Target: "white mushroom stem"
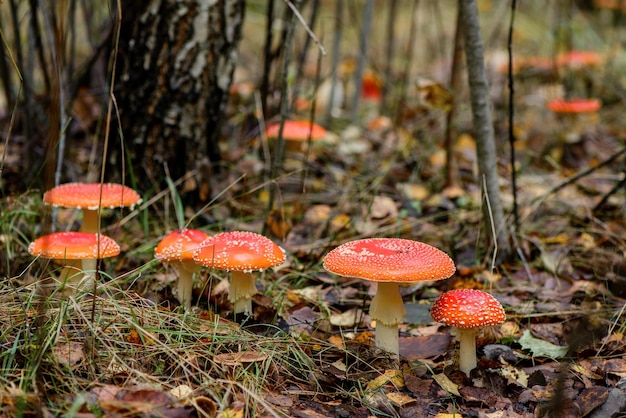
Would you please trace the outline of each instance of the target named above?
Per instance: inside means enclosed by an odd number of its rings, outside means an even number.
[[[81,232],[85,232],[98,233],[98,210],[83,208],[83,217],[82,224],[80,230]]]
[[[185,309],[189,309],[191,305],[193,289],[193,275],[200,270],[201,266],[190,260],[183,261],[172,263],[178,272],[177,293],[177,298],[180,303]]]
[[[58,277],[59,286],[63,289],[63,294],[68,295],[75,295],[78,290],[86,288],[88,282],[91,283],[89,275],[85,273],[85,260],[71,259],[73,260],[56,260],[64,265]]]
[[[477,367],[476,347],[476,339],[477,329],[466,329],[456,328],[457,338],[459,341],[459,369],[467,375],[469,376],[471,371],[472,370]]]
[[[255,283],[255,278],[252,273],[240,271],[232,271],[229,295],[229,300],[234,304],[234,314],[243,313],[252,314],[252,296],[258,292]]]
[[[370,305],[370,315],[372,319],[376,320],[375,345],[399,357],[399,348],[398,325],[402,323],[406,312],[404,308],[404,304],[399,291],[399,284],[395,282],[378,282],[378,290]]]
[[[92,258],[94,259],[82,259],[82,268],[84,275],[76,283],[78,289],[91,290],[96,276],[97,265],[98,259]]]
[[[81,268],[81,264],[80,260],[56,260],[63,265],[62,269],[58,277],[59,283],[67,288],[69,286],[74,287],[78,283],[83,275]]]

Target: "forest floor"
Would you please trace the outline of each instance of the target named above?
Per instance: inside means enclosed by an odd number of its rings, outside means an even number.
[[[388,124],[371,112],[355,126],[340,118],[331,125],[326,141],[303,153],[288,153],[280,180],[268,181],[267,142],[245,128],[256,120],[252,97],[230,104],[229,122],[233,135],[223,142],[223,171],[202,182],[172,181],[176,186],[143,192],[143,203],[130,211],[104,211],[101,230],[122,245],[122,255],[103,263],[95,298],[89,290],[67,298],[43,297],[38,284],[56,267],[28,254],[27,247],[50,219],[50,211],[42,207],[40,190],[23,191],[0,199],[0,248],[7,271],[0,288],[0,416],[135,417],[373,417],[626,417],[626,216],[622,183],[625,165],[623,107],[618,90],[603,77],[587,69],[572,75],[573,80],[591,86],[604,102],[603,108],[580,125],[545,111],[545,103],[558,91],[551,75],[546,83],[535,73],[519,79],[516,114],[517,187],[518,227],[515,221],[504,102],[495,103],[501,185],[513,249],[512,257],[495,265],[481,209],[481,187],[476,181],[477,150],[470,134],[459,134],[454,152],[459,162],[459,190],[445,189],[444,111],[437,107],[438,83],[416,89],[420,95],[407,103],[397,124]],[[376,284],[331,274],[322,268],[323,255],[343,242],[373,236],[403,237],[422,241],[449,253],[458,268],[453,278],[401,288],[407,314],[400,329],[400,360],[372,346],[374,328],[367,311]],[[191,310],[182,310],[171,290],[177,278],[175,270],[154,260],[154,248],[162,237],[182,223],[210,234],[231,230],[261,231],[286,250],[287,262],[257,275],[258,294],[253,298],[253,315],[244,322],[233,317],[233,306],[228,300],[228,273],[204,269],[196,279]],[[506,322],[479,334],[479,366],[468,376],[456,370],[456,339],[449,327],[433,322],[428,311],[434,299],[445,291],[460,288],[480,288],[494,295],[506,309]],[[88,169],[91,150],[77,138],[66,159],[76,173]],[[77,229],[80,219],[74,210],[57,211],[57,229]],[[200,191],[209,197],[207,205],[182,205],[177,195]],[[8,172],[23,148],[12,142],[3,165]],[[277,184],[276,206],[268,212],[269,191]],[[460,132],[470,131],[466,113],[459,120]],[[494,81],[497,96],[504,101],[504,83]]]

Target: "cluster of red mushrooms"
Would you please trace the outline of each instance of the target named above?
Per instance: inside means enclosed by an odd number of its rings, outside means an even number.
[[[83,219],[80,232],[57,232],[40,237],[31,243],[28,249],[30,254],[42,258],[51,259],[62,265],[63,269],[57,278],[58,282],[55,290],[59,291],[63,294],[71,294],[80,289],[89,289],[94,280],[98,259],[116,256],[120,253],[120,246],[110,237],[100,234],[100,213],[102,209],[126,207],[132,208],[141,201],[140,196],[132,189],[123,185],[110,183],[68,183],[56,187],[43,194],[43,202],[54,207],[75,208],[83,211]]]
[[[406,314],[399,290],[400,284],[447,279],[452,276],[456,270],[453,260],[443,251],[422,242],[397,238],[370,238],[346,242],[329,252],[323,260],[324,268],[334,274],[364,279],[378,282],[377,293],[371,302],[370,316],[376,323],[375,345],[398,358],[399,354],[398,328]],[[192,300],[193,277],[202,266],[231,272],[229,296],[235,314],[252,314],[252,298],[257,292],[253,272],[281,265],[286,259],[284,250],[270,239],[256,233],[243,231],[224,232],[211,236],[197,229],[182,229],[171,232],[162,239],[155,249],[155,258],[174,267],[179,275],[175,295],[184,309],[190,309]],[[80,232],[59,232],[40,237],[28,246],[31,255],[55,260],[65,266],[57,279],[65,294],[86,289],[87,283],[93,283],[98,259],[118,255],[121,247],[112,239],[99,233],[101,208],[132,207],[142,200],[134,190],[118,184],[72,183],[59,186],[44,194],[44,203],[56,206],[83,209],[83,224]],[[460,344],[459,369],[468,375],[477,366],[475,337],[478,329],[503,323],[506,316],[501,305],[494,297],[483,291],[471,289],[450,290],[435,300],[430,312],[434,320],[457,329],[457,334]]]

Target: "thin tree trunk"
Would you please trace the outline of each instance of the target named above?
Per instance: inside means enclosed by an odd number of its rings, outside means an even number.
[[[461,63],[463,56],[463,35],[461,27],[462,23],[460,9],[457,13],[457,19],[453,49],[450,80],[450,85],[453,95],[453,102],[451,108],[447,114],[446,121],[445,143],[446,153],[446,190],[454,196],[460,187],[458,181],[458,163],[455,151],[455,147],[457,132],[455,125],[455,120],[460,102],[458,97],[460,93],[462,80],[461,75]]]
[[[483,208],[485,223],[488,227],[486,236],[491,240],[495,232],[495,242],[498,251],[496,255],[499,260],[509,255],[511,250],[507,232],[504,221],[504,214],[498,182],[497,165],[497,156],[489,95],[489,90],[484,61],[484,50],[477,6],[475,0],[461,0],[459,4],[461,15],[467,67],[469,83],[474,132],[477,145],[478,162],[480,179],[479,183],[486,195]]]
[[[366,63],[368,54],[368,40],[370,36],[372,19],[373,20],[374,0],[366,0],[365,8],[363,12],[363,18],[362,27],[360,31],[359,50],[357,65],[354,76],[355,88],[351,110],[352,114],[351,119],[355,124],[359,116],[359,110],[360,98],[362,90],[362,78]]]

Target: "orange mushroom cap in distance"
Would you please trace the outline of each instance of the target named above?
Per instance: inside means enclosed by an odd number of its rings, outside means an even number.
[[[103,258],[117,256],[120,252],[120,247],[113,239],[106,236],[93,233],[81,232],[57,232],[38,238],[29,245],[28,250],[31,255],[52,259],[65,259],[70,260]]]
[[[436,299],[431,309],[431,315],[434,321],[458,328],[470,329],[497,325],[503,323],[506,318],[504,310],[501,304],[491,295],[485,292],[474,289],[459,289],[446,292]]]
[[[407,239],[393,238],[370,238],[347,242],[334,249],[326,255],[323,262],[324,268],[333,273],[343,276],[353,277],[382,282],[414,282],[445,279],[453,275],[456,269],[453,261],[446,253],[434,247],[424,243]]]
[[[303,120],[286,120],[283,129],[283,138],[287,140],[300,141],[304,141],[308,140],[310,134],[312,140],[323,139],[326,135],[326,130],[320,125]],[[266,136],[269,138],[278,138],[280,127],[280,123],[278,122],[269,125],[266,130]]]
[[[194,253],[202,242],[209,238],[208,234],[202,231],[195,229],[180,229],[172,232],[165,236],[159,243],[155,249],[155,258],[163,262],[180,261],[192,261]]]
[[[583,50],[575,50],[560,54],[556,60],[558,65],[569,65],[573,67],[580,68],[587,66],[593,66],[602,63],[603,59],[602,55],[595,51]]]
[[[95,210],[99,207],[107,208],[124,207],[132,207],[142,201],[138,193],[129,187],[120,184],[110,183],[66,183],[58,186],[44,193],[43,199],[44,203],[57,206],[82,209]]]
[[[547,102],[547,108],[557,113],[588,113],[598,111],[601,107],[601,101],[597,99],[573,99],[567,100],[561,99],[557,99]]]
[[[228,271],[242,271],[247,272],[260,271],[281,264],[285,259],[285,253],[283,249],[269,239],[257,233],[242,231],[234,231],[217,234],[202,242],[193,257],[195,261],[205,266]]]

